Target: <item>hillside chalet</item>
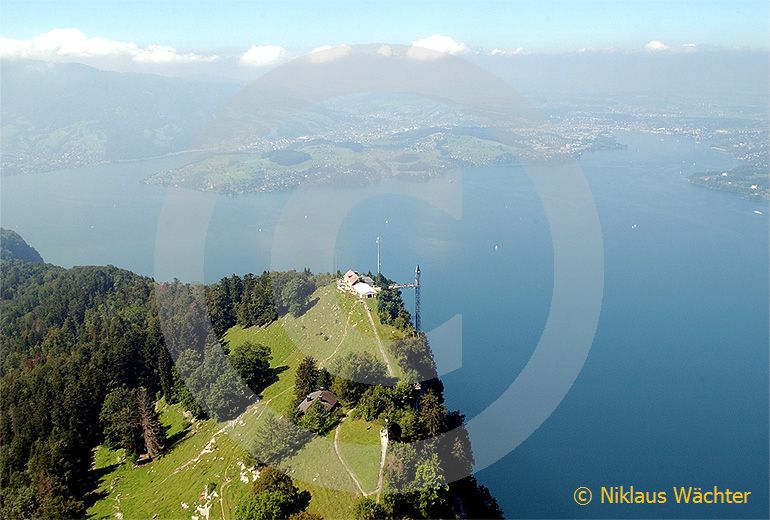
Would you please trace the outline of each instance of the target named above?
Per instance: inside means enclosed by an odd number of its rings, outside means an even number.
[[[360,274],[352,270],[348,270],[338,282],[338,289],[344,292],[348,292],[353,294],[360,298],[370,298],[376,296],[380,289],[380,288],[376,286],[374,280],[368,276]]]
[[[297,408],[300,413],[304,413],[316,402],[320,402],[328,412],[340,405],[339,404],[336,395],[329,390],[321,389],[308,394],[304,400],[299,404]]]

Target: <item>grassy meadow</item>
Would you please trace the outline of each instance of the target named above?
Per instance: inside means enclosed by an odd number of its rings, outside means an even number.
[[[264,390],[259,401],[233,421],[218,423],[212,420],[190,421],[179,406],[158,402],[161,420],[166,427],[170,447],[165,454],[149,464],[134,466],[121,452],[99,447],[95,454],[94,475],[97,484],[88,513],[95,518],[207,518],[232,518],[239,501],[248,492],[256,474],[248,453],[248,447],[253,434],[269,414],[285,415],[292,403],[295,369],[304,356],[311,355],[324,367],[347,352],[367,351],[381,358],[376,339],[363,305],[370,305],[376,330],[383,343],[390,362],[399,375],[398,366],[386,346],[394,339],[401,337],[401,332],[380,322],[376,312],[376,300],[358,301],[351,295],[338,292],[334,284],[319,288],[312,296],[313,304],[301,317],[285,316],[266,327],[232,327],[224,337],[233,351],[246,340],[270,346],[272,353],[271,366],[280,369],[277,381]],[[313,496],[309,509],[329,519],[349,516],[349,509],[362,495],[351,475],[351,470],[367,495],[376,492],[380,463],[380,425],[346,417],[335,430],[324,436],[316,436],[285,463],[284,468],[300,488],[309,490]],[[333,443],[337,434],[337,449]]]

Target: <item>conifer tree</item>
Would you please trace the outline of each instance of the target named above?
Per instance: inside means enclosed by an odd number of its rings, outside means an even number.
[[[166,438],[164,429],[160,422],[153,400],[149,396],[145,388],[141,387],[137,392],[137,405],[144,442],[147,454],[153,459],[164,451]]]

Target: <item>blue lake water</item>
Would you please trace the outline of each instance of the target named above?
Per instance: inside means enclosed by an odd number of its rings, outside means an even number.
[[[596,335],[586,363],[570,392],[543,425],[515,450],[477,475],[498,499],[510,518],[704,517],[768,518],[768,315],[768,206],[689,185],[688,173],[733,165],[730,157],[683,138],[623,135],[629,150],[588,154],[579,161],[593,195],[602,229],[604,253],[604,297]],[[534,351],[548,315],[554,281],[554,259],[548,219],[531,183],[521,170],[477,169],[426,183],[390,182],[359,189],[314,188],[305,192],[250,195],[234,198],[190,192],[170,191],[139,182],[148,175],[190,159],[178,157],[2,179],[2,225],[17,230],[50,262],[61,265],[112,264],[156,276],[158,250],[174,250],[176,237],[157,233],[168,207],[176,203],[171,230],[202,218],[189,232],[206,235],[200,258],[178,257],[161,271],[186,280],[215,280],[230,273],[259,272],[267,268],[376,269],[375,237],[382,236],[382,270],[393,279],[409,280],[418,261],[422,268],[422,320],[428,332],[458,314],[462,317],[462,365],[443,376],[448,404],[471,418],[485,409],[514,381]],[[575,505],[571,494],[578,485],[597,489],[603,485],[633,485],[642,490],[669,490],[674,484],[751,490],[749,505],[699,506],[627,506]],[[341,218],[331,223],[325,216],[336,211]],[[211,206],[208,216],[198,208]]]

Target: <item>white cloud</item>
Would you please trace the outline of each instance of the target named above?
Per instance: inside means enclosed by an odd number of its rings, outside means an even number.
[[[465,43],[459,42],[450,37],[442,35],[436,34],[435,35],[417,40],[412,43],[412,46],[430,50],[445,54],[455,55],[467,53],[469,49]]]
[[[0,38],[0,56],[6,58],[18,58],[51,59],[59,57],[95,57],[117,55],[135,54],[139,52],[139,48],[134,43],[114,41],[97,37],[88,38],[79,29],[54,29],[28,40],[20,40],[8,38]]]
[[[644,49],[649,52],[662,52],[670,50],[670,47],[662,42],[657,40],[653,40],[644,45]]]
[[[173,47],[158,45],[153,45],[143,48],[132,42],[115,41],[100,37],[87,37],[81,30],[74,28],[54,29],[27,40],[0,38],[0,58],[49,60],[108,57],[128,57],[139,63],[183,63],[216,61],[219,56],[211,55],[205,56],[192,53],[181,54]]]
[[[523,47],[517,47],[517,48],[510,50],[501,49],[497,48],[493,49],[490,53],[491,56],[504,56],[517,55],[521,55],[527,53]]]
[[[387,45],[383,45],[378,48],[377,53],[378,54],[382,56],[388,57],[393,56],[394,52],[391,46]]]
[[[698,46],[694,43],[688,43],[681,45],[668,45],[658,40],[654,40],[647,43],[643,48],[648,52],[659,52],[682,53],[693,53],[698,51]]]
[[[240,63],[245,65],[258,66],[263,66],[271,64],[283,57],[286,53],[286,49],[280,46],[272,45],[263,45],[261,46],[253,45],[240,57]]]
[[[181,54],[176,51],[173,47],[158,45],[151,45],[146,49],[142,49],[133,56],[133,60],[139,63],[183,63],[206,62],[218,61],[218,56],[214,55],[204,56],[191,53]]]

